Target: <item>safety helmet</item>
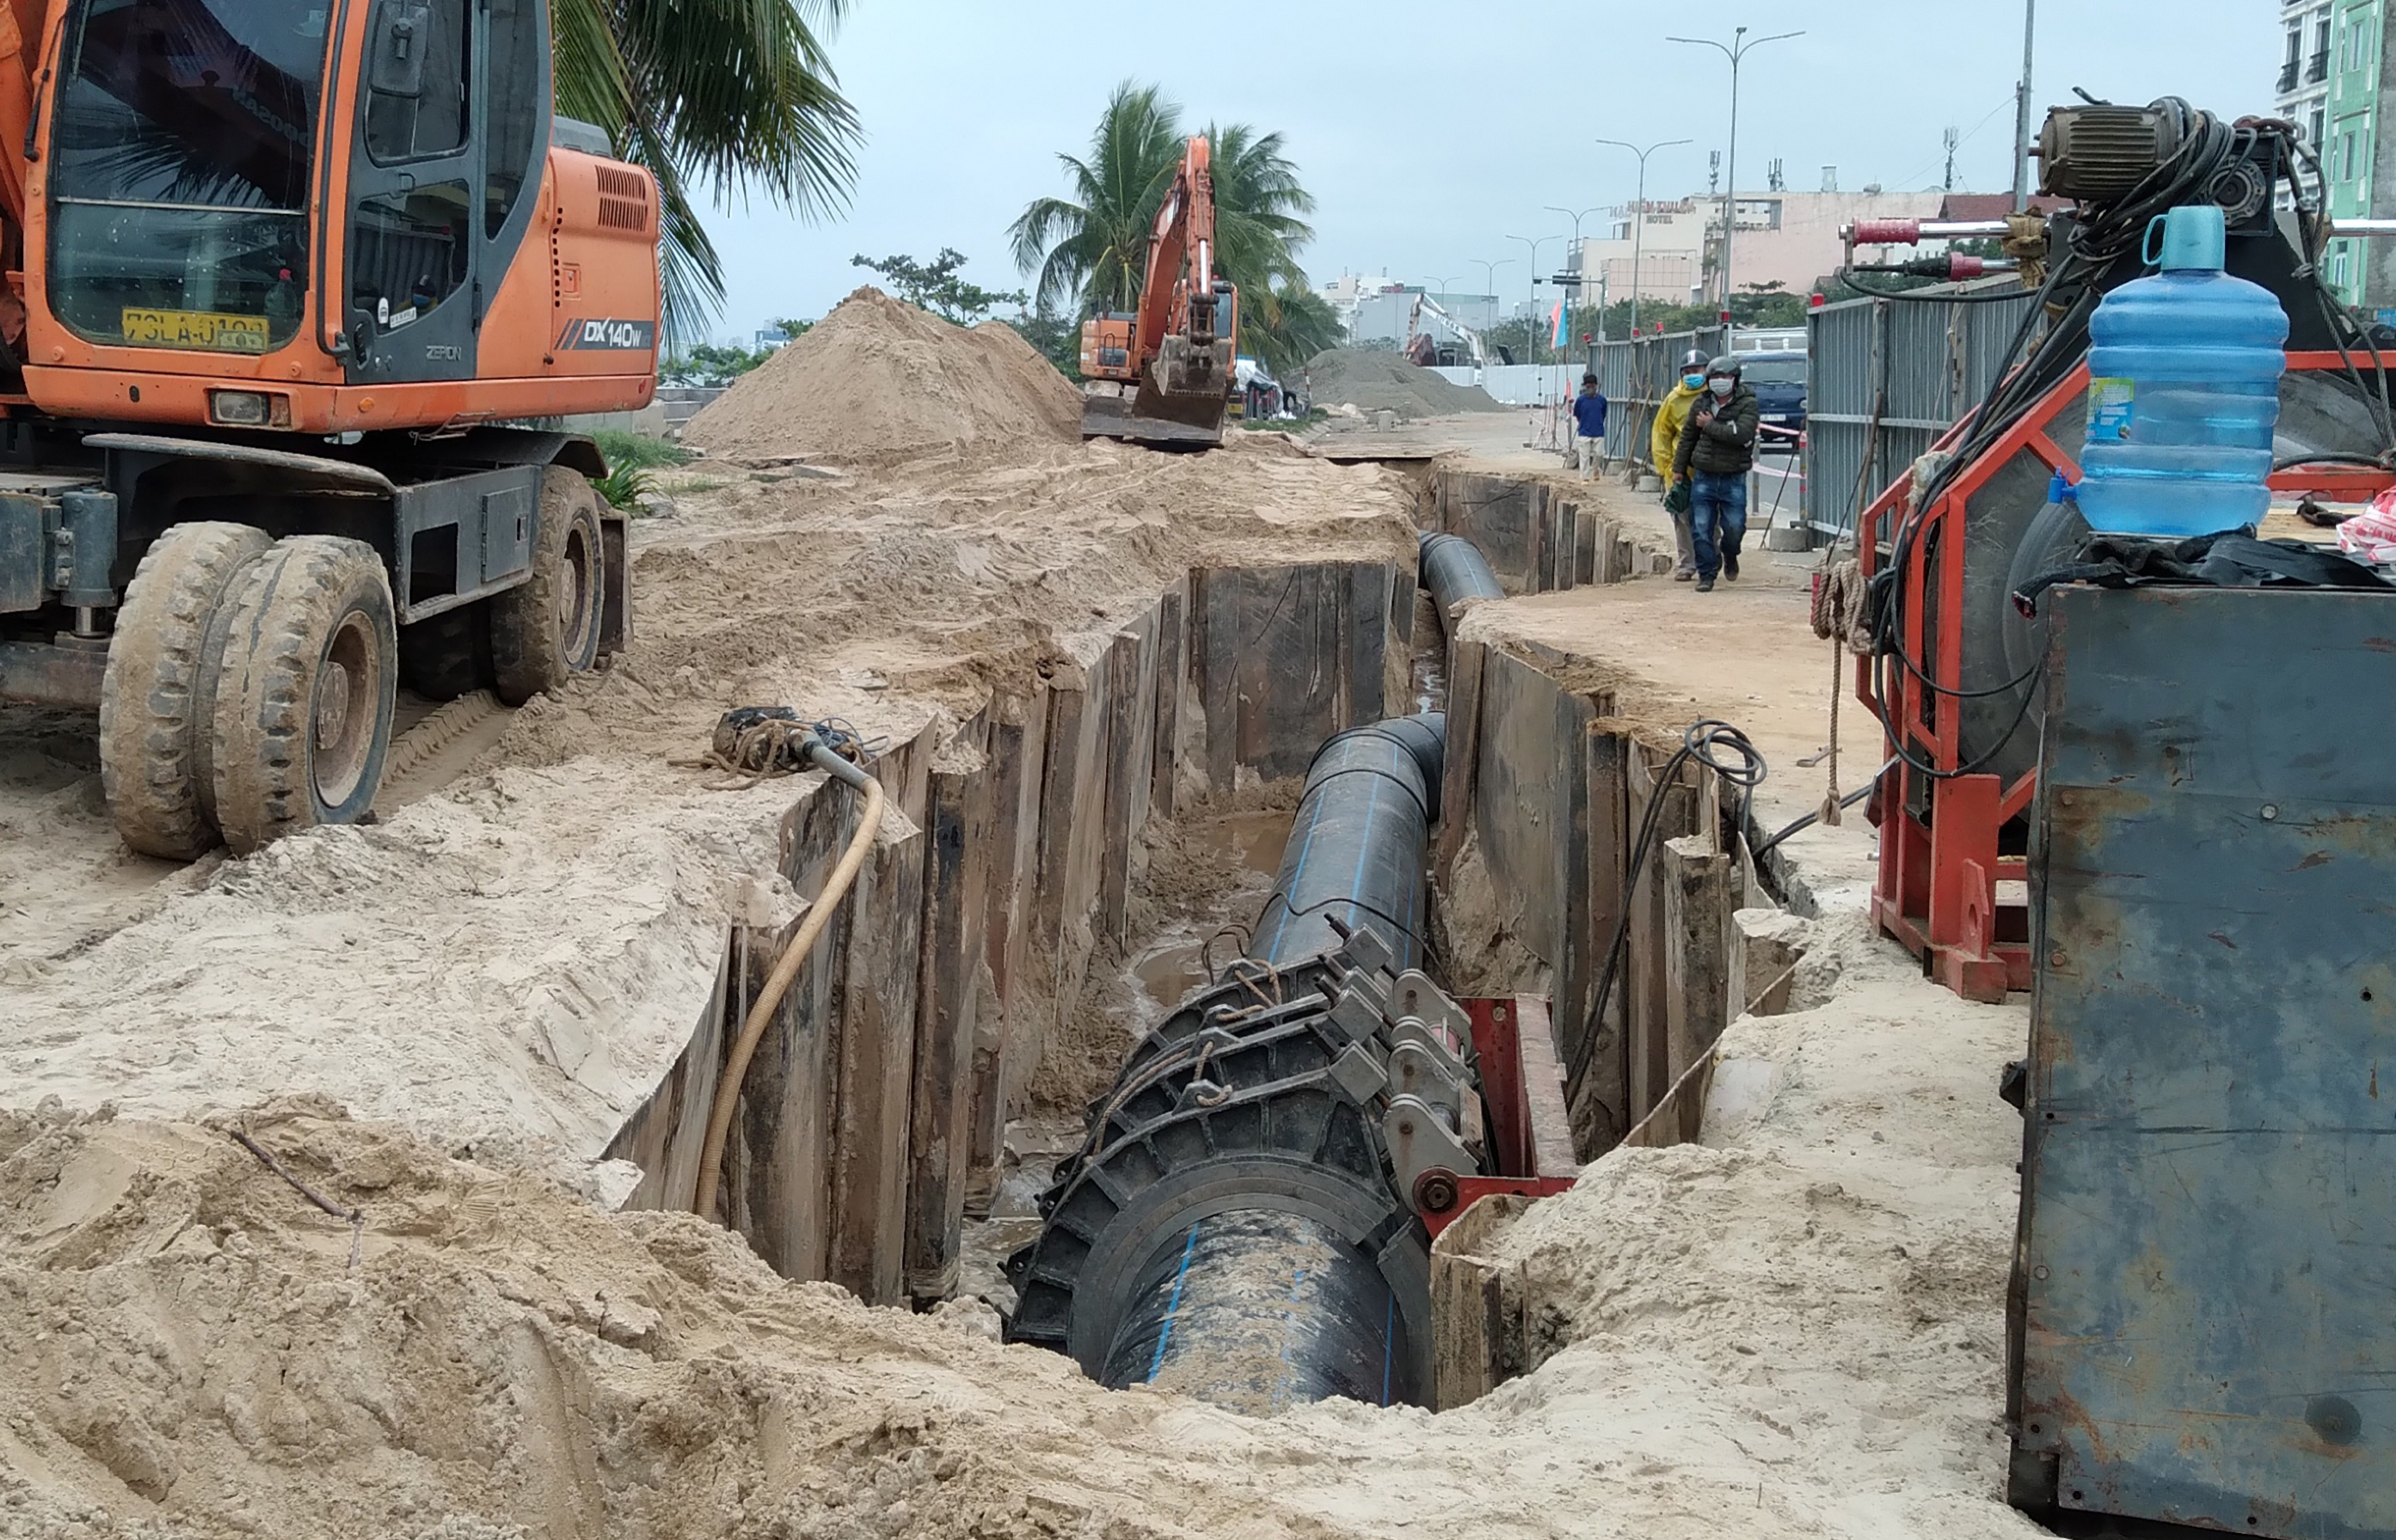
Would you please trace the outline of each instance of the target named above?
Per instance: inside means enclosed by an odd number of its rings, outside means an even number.
[[[1743,371],[1737,356],[1726,354],[1715,357],[1706,365],[1709,377],[1720,375],[1727,376],[1735,380],[1741,378]]]
[[[1703,372],[1709,365],[1709,357],[1702,350],[1693,349],[1683,355],[1680,361],[1680,371],[1684,374],[1694,372]]]

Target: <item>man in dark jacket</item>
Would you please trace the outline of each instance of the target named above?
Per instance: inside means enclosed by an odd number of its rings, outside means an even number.
[[[1708,396],[1695,406],[1683,429],[1674,458],[1675,478],[1691,478],[1691,526],[1699,592],[1711,591],[1717,574],[1735,581],[1739,575],[1738,557],[1746,522],[1747,478],[1753,462],[1760,411],[1757,394],[1744,383],[1737,359],[1726,355],[1713,359],[1708,369]]]

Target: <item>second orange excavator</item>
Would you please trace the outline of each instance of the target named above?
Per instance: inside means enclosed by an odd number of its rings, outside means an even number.
[[[1215,273],[1216,210],[1208,139],[1192,136],[1157,213],[1150,241],[1144,281],[1136,312],[1101,312],[1083,325],[1080,369],[1085,379],[1084,437],[1112,437],[1163,447],[1205,448],[1219,445],[1233,379],[1238,297],[1233,285]]]

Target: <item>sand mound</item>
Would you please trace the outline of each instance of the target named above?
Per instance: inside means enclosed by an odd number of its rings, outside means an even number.
[[[1356,349],[1335,349],[1318,354],[1305,366],[1310,397],[1316,405],[1331,408],[1346,403],[1366,411],[1389,410],[1409,418],[1504,409],[1480,387],[1460,387],[1393,352]]]
[[[797,456],[835,464],[870,465],[944,450],[970,449],[984,457],[1021,444],[1073,443],[1079,435],[1080,393],[1047,360],[1001,322],[964,329],[869,286],[859,288],[811,330],[739,380],[689,422],[685,442],[735,460]]]

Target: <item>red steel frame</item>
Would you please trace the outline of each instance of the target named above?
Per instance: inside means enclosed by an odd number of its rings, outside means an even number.
[[[2007,784],[1996,774],[1925,776],[1901,759],[1886,772],[1871,801],[1882,841],[1871,911],[1878,928],[1923,959],[1927,974],[1964,998],[1992,1002],[2030,984],[2027,903],[1999,901],[1998,883],[2029,879],[2025,856],[2000,855],[2000,830],[2029,807],[2035,790],[2035,770]],[[2052,423],[2083,401],[2090,376],[2083,363],[1920,512],[1908,569],[1897,576],[1904,591],[1902,646],[1938,687],[1934,690],[1899,663],[1889,670],[1891,722],[1910,758],[1947,773],[1963,765],[1960,698],[1964,610],[1963,524],[1966,500],[2024,449],[2076,483],[2082,471],[2048,433]],[[2364,501],[2390,485],[2389,474],[2364,467],[2298,467],[2269,478],[2273,490]],[[1868,577],[1886,559],[1907,510],[1910,468],[1867,508],[1859,521],[1859,562]],[[2349,361],[2335,352],[2288,353],[2290,370],[2347,369]],[[1872,658],[1857,658],[1854,682],[1857,698],[1871,707]],[[1943,553],[1934,579],[1923,556],[1935,535]],[[1941,437],[1937,447],[1950,450],[1969,427],[1961,423]],[[1924,819],[1909,813],[1918,789],[1929,815]],[[1936,633],[1926,630],[1934,613],[1941,622]]]
[[[1574,1185],[1577,1168],[1571,1163],[1569,1133],[1564,1124],[1563,1076],[1552,1045],[1546,1002],[1536,999],[1474,999],[1461,1001],[1470,1017],[1472,1044],[1490,1124],[1485,1133],[1490,1159],[1498,1175],[1452,1174],[1456,1198],[1445,1209],[1423,1214],[1424,1224],[1433,1240],[1481,1196],[1512,1193],[1536,1198],[1558,1194]]]

